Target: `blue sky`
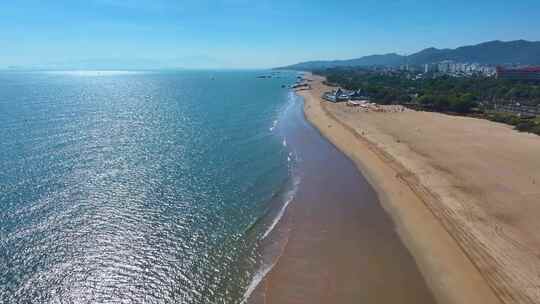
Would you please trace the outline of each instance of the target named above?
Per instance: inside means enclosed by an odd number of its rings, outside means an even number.
[[[456,0],[452,1],[432,0],[349,0],[345,1],[291,0],[185,0],[47,0],[5,0],[0,5],[0,68],[8,66],[32,66],[138,68],[161,67],[212,68],[264,68],[317,59],[344,59],[389,52],[411,53],[427,47],[454,47],[492,40],[513,40],[517,39],[540,40],[540,1],[536,0]]]

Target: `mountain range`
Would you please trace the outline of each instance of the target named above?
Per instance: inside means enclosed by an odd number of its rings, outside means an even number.
[[[373,55],[347,60],[312,61],[304,62],[280,68],[281,69],[306,70],[311,70],[338,67],[386,66],[393,67],[406,64],[416,65],[420,65],[438,62],[446,60],[452,60],[456,62],[462,62],[486,64],[492,65],[513,64],[540,65],[540,41],[534,41],[518,40],[505,42],[496,40],[475,45],[459,47],[454,49],[446,49],[428,48],[416,53],[406,56],[393,53],[381,55]]]

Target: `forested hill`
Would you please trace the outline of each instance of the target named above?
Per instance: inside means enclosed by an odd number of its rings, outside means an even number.
[[[540,65],[540,41],[533,42],[521,40],[507,42],[499,41],[492,41],[470,46],[465,46],[454,49],[446,49],[428,48],[416,53],[406,56],[396,54],[374,55],[347,60],[317,61],[312,61],[300,63],[280,68],[281,69],[306,70],[311,70],[338,67],[384,66],[394,67],[407,63],[417,65],[439,62],[445,60],[452,60],[458,62],[465,62],[496,65],[499,64],[519,64]]]

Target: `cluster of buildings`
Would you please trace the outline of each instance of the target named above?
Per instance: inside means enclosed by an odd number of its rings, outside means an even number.
[[[496,75],[496,68],[492,66],[484,65],[476,63],[461,63],[447,60],[442,62],[426,64],[425,63],[423,72],[427,74],[428,73],[436,73],[444,75],[459,76],[465,76],[482,75],[488,77],[492,77]]]
[[[487,77],[495,77],[501,79],[528,81],[540,82],[540,66],[528,66],[506,65],[499,66],[474,63],[469,63],[457,62],[449,60],[420,65],[402,65],[398,67],[371,67],[371,70],[381,75],[394,76],[399,76],[406,72],[406,78],[416,80],[426,78],[445,76],[462,77],[482,76]]]
[[[505,67],[499,66],[497,67],[475,63],[461,63],[448,60],[436,63],[426,64],[424,66],[423,73],[426,74],[447,75],[459,77],[478,75],[489,77],[496,77],[500,79],[532,81],[540,81],[540,67],[533,67],[529,66],[521,67]]]

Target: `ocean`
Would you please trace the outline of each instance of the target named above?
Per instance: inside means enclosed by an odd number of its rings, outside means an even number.
[[[0,80],[0,303],[241,303],[268,269],[268,261],[264,262],[262,246],[295,194],[295,155],[287,143],[281,123],[286,117],[287,110],[299,100],[286,86],[295,82],[297,73],[280,72],[265,80],[256,77],[276,72],[265,71],[45,71],[41,72],[1,72]]]

